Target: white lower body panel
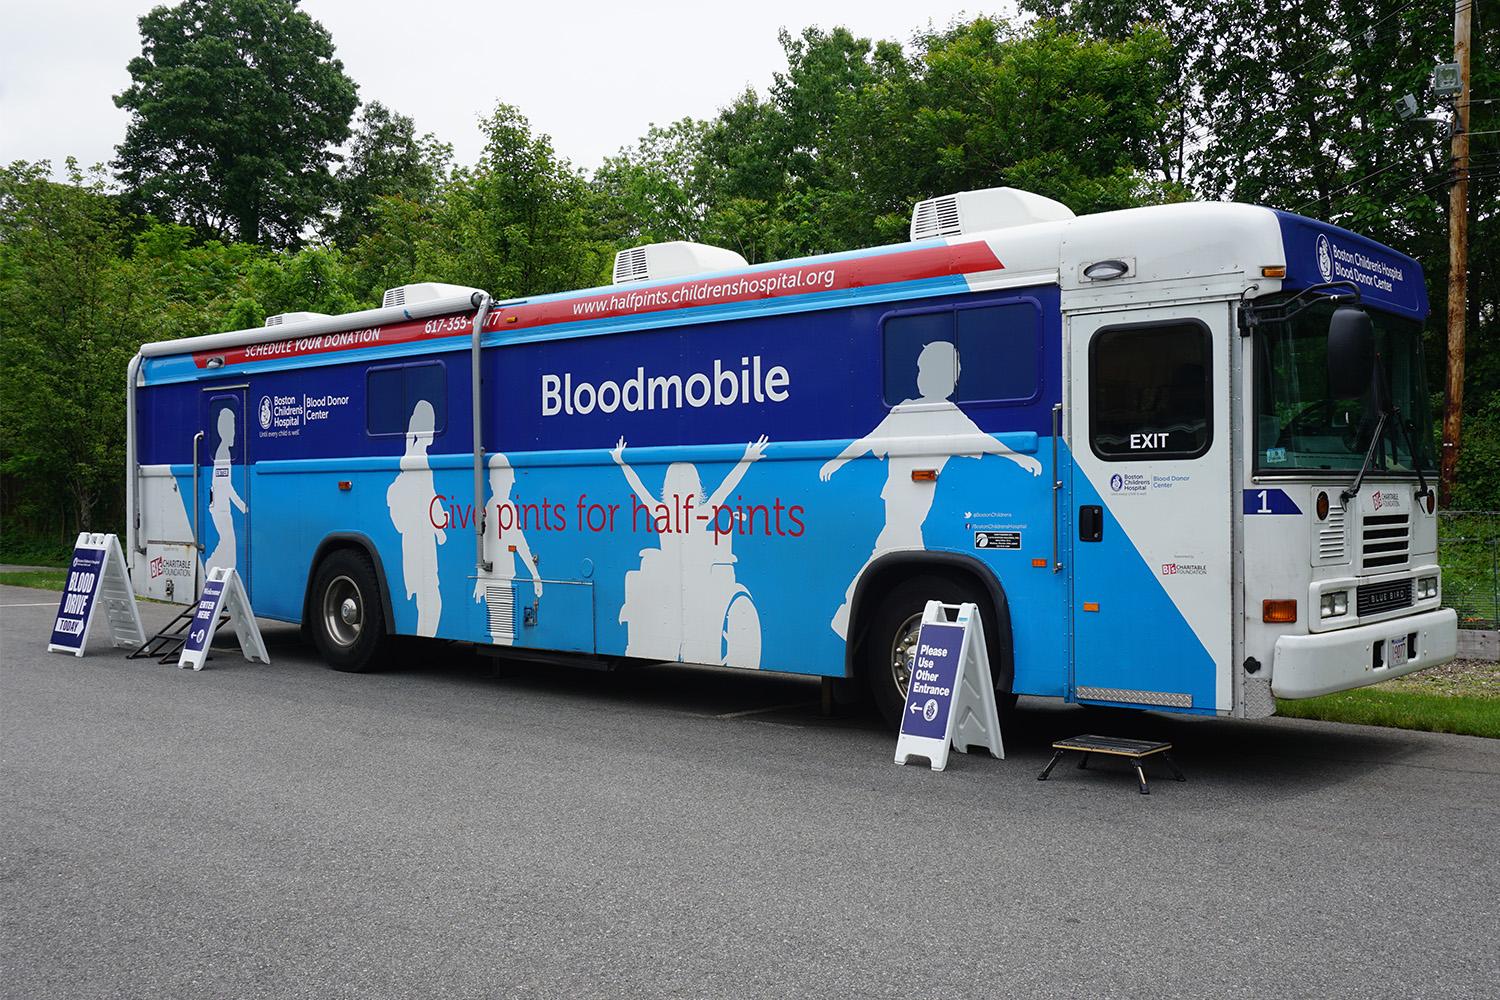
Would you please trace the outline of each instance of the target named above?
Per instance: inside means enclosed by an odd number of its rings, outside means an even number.
[[[1373,684],[1453,660],[1457,651],[1457,618],[1454,609],[1444,608],[1407,617],[1325,633],[1280,637],[1275,644],[1271,689],[1276,697],[1293,699],[1312,697]],[[1382,650],[1381,666],[1376,666],[1376,647],[1379,642]]]

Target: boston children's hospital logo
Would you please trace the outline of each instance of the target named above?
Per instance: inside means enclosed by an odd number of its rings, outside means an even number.
[[[1327,234],[1320,234],[1317,239],[1315,249],[1317,265],[1320,273],[1325,281],[1331,281],[1334,275],[1334,265],[1332,244]]]
[[[273,417],[272,404],[269,396],[263,396],[260,401],[258,409],[259,422],[262,429],[267,430],[271,427]]]

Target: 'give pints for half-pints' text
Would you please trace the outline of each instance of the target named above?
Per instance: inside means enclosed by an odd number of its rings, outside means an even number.
[[[714,359],[712,373],[702,371],[686,375],[647,375],[643,367],[637,367],[634,376],[622,381],[606,380],[597,384],[586,381],[575,381],[571,372],[541,375],[541,412],[543,416],[588,414],[597,409],[602,412],[678,409],[685,405],[696,408],[712,405],[725,406],[740,403],[784,402],[789,396],[790,374],[784,366],[764,367],[760,355],[742,357],[738,367],[726,367],[721,359]]]

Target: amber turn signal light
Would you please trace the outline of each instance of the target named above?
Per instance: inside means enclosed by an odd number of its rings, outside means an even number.
[[[1263,623],[1293,623],[1297,621],[1297,600],[1263,600]]]

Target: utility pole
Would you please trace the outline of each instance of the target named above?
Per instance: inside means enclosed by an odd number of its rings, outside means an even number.
[[[1450,232],[1450,269],[1448,295],[1448,331],[1447,378],[1442,433],[1442,451],[1439,481],[1439,503],[1445,508],[1449,506],[1456,481],[1461,448],[1461,432],[1464,391],[1467,293],[1467,206],[1469,151],[1470,49],[1473,0],[1455,0],[1455,62],[1459,64],[1460,90],[1455,99],[1452,144],[1452,166],[1449,208]]]

